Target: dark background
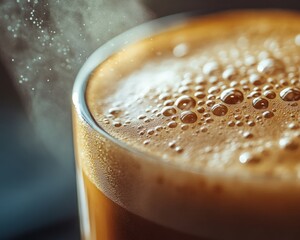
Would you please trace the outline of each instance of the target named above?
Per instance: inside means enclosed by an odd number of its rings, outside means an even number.
[[[153,18],[179,12],[200,10],[200,12],[206,13],[224,9],[264,7],[272,8],[276,7],[296,9],[300,8],[298,1],[211,1],[189,0],[180,1],[170,0],[109,0],[39,1],[35,0],[23,1],[1,0],[0,5],[0,191],[0,239],[80,239],[77,205],[74,159],[72,145],[71,106],[71,90],[76,74],[88,56],[99,46],[114,36],[134,26]]]

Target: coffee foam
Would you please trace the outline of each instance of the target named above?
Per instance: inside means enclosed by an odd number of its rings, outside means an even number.
[[[190,21],[184,25],[140,42],[124,49],[103,63],[96,69],[88,83],[87,102],[90,110],[97,123],[106,131],[116,138],[141,151],[155,155],[165,161],[186,168],[204,170],[236,172],[238,174],[254,174],[296,178],[300,176],[297,158],[300,150],[299,111],[300,88],[299,79],[300,48],[298,39],[300,33],[299,16],[291,13],[273,12],[243,12],[245,13],[226,14]],[[282,174],[279,169],[286,169],[289,174]]]
[[[300,195],[298,180],[300,169],[298,162],[299,150],[299,110],[298,101],[299,75],[299,14],[285,12],[263,11],[259,12],[238,12],[218,14],[193,20],[162,33],[127,47],[104,62],[92,73],[87,86],[86,99],[90,111],[97,124],[118,141],[120,145],[92,129],[83,121],[75,116],[75,128],[79,166],[96,187],[112,200],[129,211],[161,225],[210,239],[299,239]]]

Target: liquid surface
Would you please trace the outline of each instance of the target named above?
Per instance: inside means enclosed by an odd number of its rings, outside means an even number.
[[[89,109],[96,122],[108,133],[131,147],[155,156],[165,162],[195,171],[209,170],[207,171],[248,175],[269,176],[280,178],[300,178],[300,126],[299,121],[300,101],[300,14],[284,12],[258,12],[247,12],[225,13],[192,21],[128,47],[108,59],[95,70],[88,83],[86,98]]]
[[[118,144],[89,126],[74,109],[74,125],[76,156],[78,163],[78,175],[84,175],[81,186],[83,213],[86,225],[85,239],[141,240],[146,236],[154,239],[177,239],[267,240],[300,239],[300,190],[299,186],[300,168],[299,162],[300,146],[299,108],[300,90],[299,78],[300,70],[300,15],[292,12],[270,11],[240,11],[217,14],[189,20],[183,24],[131,45],[108,58],[91,75],[87,85],[86,98],[89,109],[97,124],[117,140]],[[144,154],[139,154],[127,148],[138,150]],[[153,157],[149,162],[147,156]],[[228,174],[234,177],[223,177]]]

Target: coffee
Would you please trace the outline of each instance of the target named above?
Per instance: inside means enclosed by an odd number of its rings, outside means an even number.
[[[78,165],[86,195],[90,230],[86,239],[240,239],[298,239],[300,235],[300,161],[300,120],[299,116],[300,84],[300,15],[292,12],[274,11],[237,11],[196,18],[126,47],[100,64],[89,77],[86,90],[86,102],[93,119],[102,130],[102,134],[92,130],[80,119],[75,120]]]

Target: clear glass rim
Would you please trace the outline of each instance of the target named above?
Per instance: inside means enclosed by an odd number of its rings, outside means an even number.
[[[195,12],[180,13],[155,19],[139,25],[124,32],[113,38],[101,46],[91,54],[81,68],[75,79],[72,94],[72,101],[76,111],[76,114],[90,126],[94,130],[107,139],[120,147],[124,150],[133,154],[144,160],[154,162],[158,165],[163,165],[169,168],[174,168],[181,171],[204,176],[206,175],[224,178],[232,178],[241,180],[262,181],[273,181],[285,182],[287,181],[298,182],[296,178],[285,179],[274,176],[254,175],[233,174],[228,172],[213,171],[212,169],[195,170],[191,168],[171,163],[171,161],[162,161],[160,157],[148,153],[137,149],[114,137],[107,132],[98,125],[93,118],[88,108],[85,97],[87,83],[90,75],[96,67],[107,59],[112,55],[125,47],[138,41],[164,31],[171,27],[183,23],[192,17],[197,16],[205,15],[217,12],[218,11],[212,11],[200,12]],[[244,11],[245,9],[241,9],[240,11]],[[237,9],[232,10],[237,12]],[[252,9],[246,9],[246,10],[254,10]]]

